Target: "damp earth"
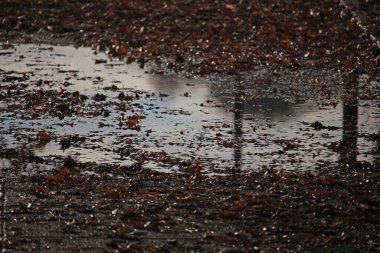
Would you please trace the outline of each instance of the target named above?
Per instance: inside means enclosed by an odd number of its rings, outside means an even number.
[[[154,62],[144,65],[133,63],[82,47],[17,44],[2,47],[0,55],[1,67],[1,172],[2,234],[1,247],[7,252],[31,251],[140,252],[180,251],[239,252],[250,251],[273,252],[280,250],[295,251],[299,249],[312,250],[318,248],[346,251],[367,249],[376,251],[379,247],[379,132],[379,101],[376,96],[380,84],[365,73],[341,73],[337,71],[275,71],[264,68],[240,75],[215,75],[205,78],[163,70]]]

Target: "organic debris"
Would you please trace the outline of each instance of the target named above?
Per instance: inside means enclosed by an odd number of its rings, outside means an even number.
[[[280,0],[258,1],[164,1],[96,0],[92,1],[4,0],[0,2],[0,62],[0,132],[0,250],[7,252],[51,251],[71,252],[380,252],[380,245],[379,88],[379,5],[376,1],[358,0],[355,7],[345,6],[346,1],[290,1]],[[207,76],[207,79],[183,79],[173,73]],[[41,44],[75,44],[77,48],[46,45]],[[39,45],[11,45],[15,42],[31,42]]]

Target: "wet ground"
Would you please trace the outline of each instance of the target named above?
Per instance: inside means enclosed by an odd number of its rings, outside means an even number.
[[[0,47],[0,219],[0,252],[351,252],[380,252],[380,226],[379,53],[377,4],[372,1],[264,1],[168,1],[163,2],[147,1],[31,1],[5,0],[0,3],[0,33],[4,41]]]
[[[335,249],[346,251],[366,249],[370,251],[379,248],[378,227],[378,187],[379,101],[374,94],[378,93],[379,83],[363,73],[348,74],[331,71],[271,71],[265,68],[232,77],[189,78],[162,71],[154,64],[143,66],[135,63],[129,64],[123,59],[112,59],[103,53],[95,53],[87,48],[27,44],[2,46],[1,55],[1,108],[2,242],[2,252],[38,251],[42,252],[73,251],[142,252],[174,250],[189,251],[247,250],[252,251]],[[314,199],[311,205],[301,204],[308,196]],[[331,208],[338,209],[337,213],[327,214]],[[334,238],[341,240],[337,245]]]

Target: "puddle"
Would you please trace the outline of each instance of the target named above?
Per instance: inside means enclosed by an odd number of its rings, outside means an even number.
[[[323,78],[340,82],[343,75],[323,72],[297,73],[286,71],[274,74],[267,70],[256,70],[247,77],[251,82],[240,82],[237,77],[208,80],[194,78],[190,79],[173,75],[160,75],[148,68],[142,69],[136,64],[128,64],[117,59],[109,59],[105,53],[94,54],[91,49],[56,46],[19,45],[11,48],[3,48],[0,52],[0,97],[1,147],[6,148],[18,148],[25,143],[31,146],[35,156],[43,157],[65,156],[70,155],[82,162],[111,163],[129,165],[136,162],[136,156],[142,152],[164,152],[175,158],[199,162],[206,170],[217,172],[227,168],[258,169],[264,166],[294,170],[314,170],[319,164],[334,163],[340,160],[372,162],[378,158],[378,142],[369,140],[369,136],[379,132],[380,123],[379,100],[359,100],[363,86],[378,87],[378,83],[368,83],[366,75],[357,76],[347,87],[325,87]],[[143,166],[168,172],[177,171],[179,167],[156,158],[145,162]],[[57,91],[44,94],[44,101],[24,107],[41,89]],[[0,166],[8,170],[12,163],[2,158]],[[59,97],[62,104],[54,105],[55,96]],[[63,107],[65,99],[73,104],[69,107]],[[44,137],[40,132],[49,133],[49,138]]]

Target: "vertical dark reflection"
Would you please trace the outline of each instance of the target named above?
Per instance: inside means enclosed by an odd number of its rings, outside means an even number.
[[[0,217],[1,221],[0,228],[0,240],[1,240],[5,241],[6,237],[6,226],[5,222],[6,218],[5,213],[5,206],[6,202],[5,191],[5,183],[2,178],[0,181]],[[3,252],[2,250],[1,252]]]
[[[377,147],[375,149],[375,154],[374,165],[376,169],[380,169],[380,139],[378,139],[377,142]]]
[[[240,142],[243,132],[243,115],[244,103],[243,105],[244,99],[244,87],[243,83],[240,78],[237,78],[235,84],[234,113],[234,133],[235,141],[234,150],[235,168],[236,170],[240,170],[242,166],[242,147],[241,140]]]
[[[358,151],[357,147],[358,131],[358,89],[359,83],[358,79],[360,74],[354,72],[349,75],[343,103],[343,124],[342,145],[341,154],[340,154],[342,162],[350,164],[357,160],[357,155]]]

